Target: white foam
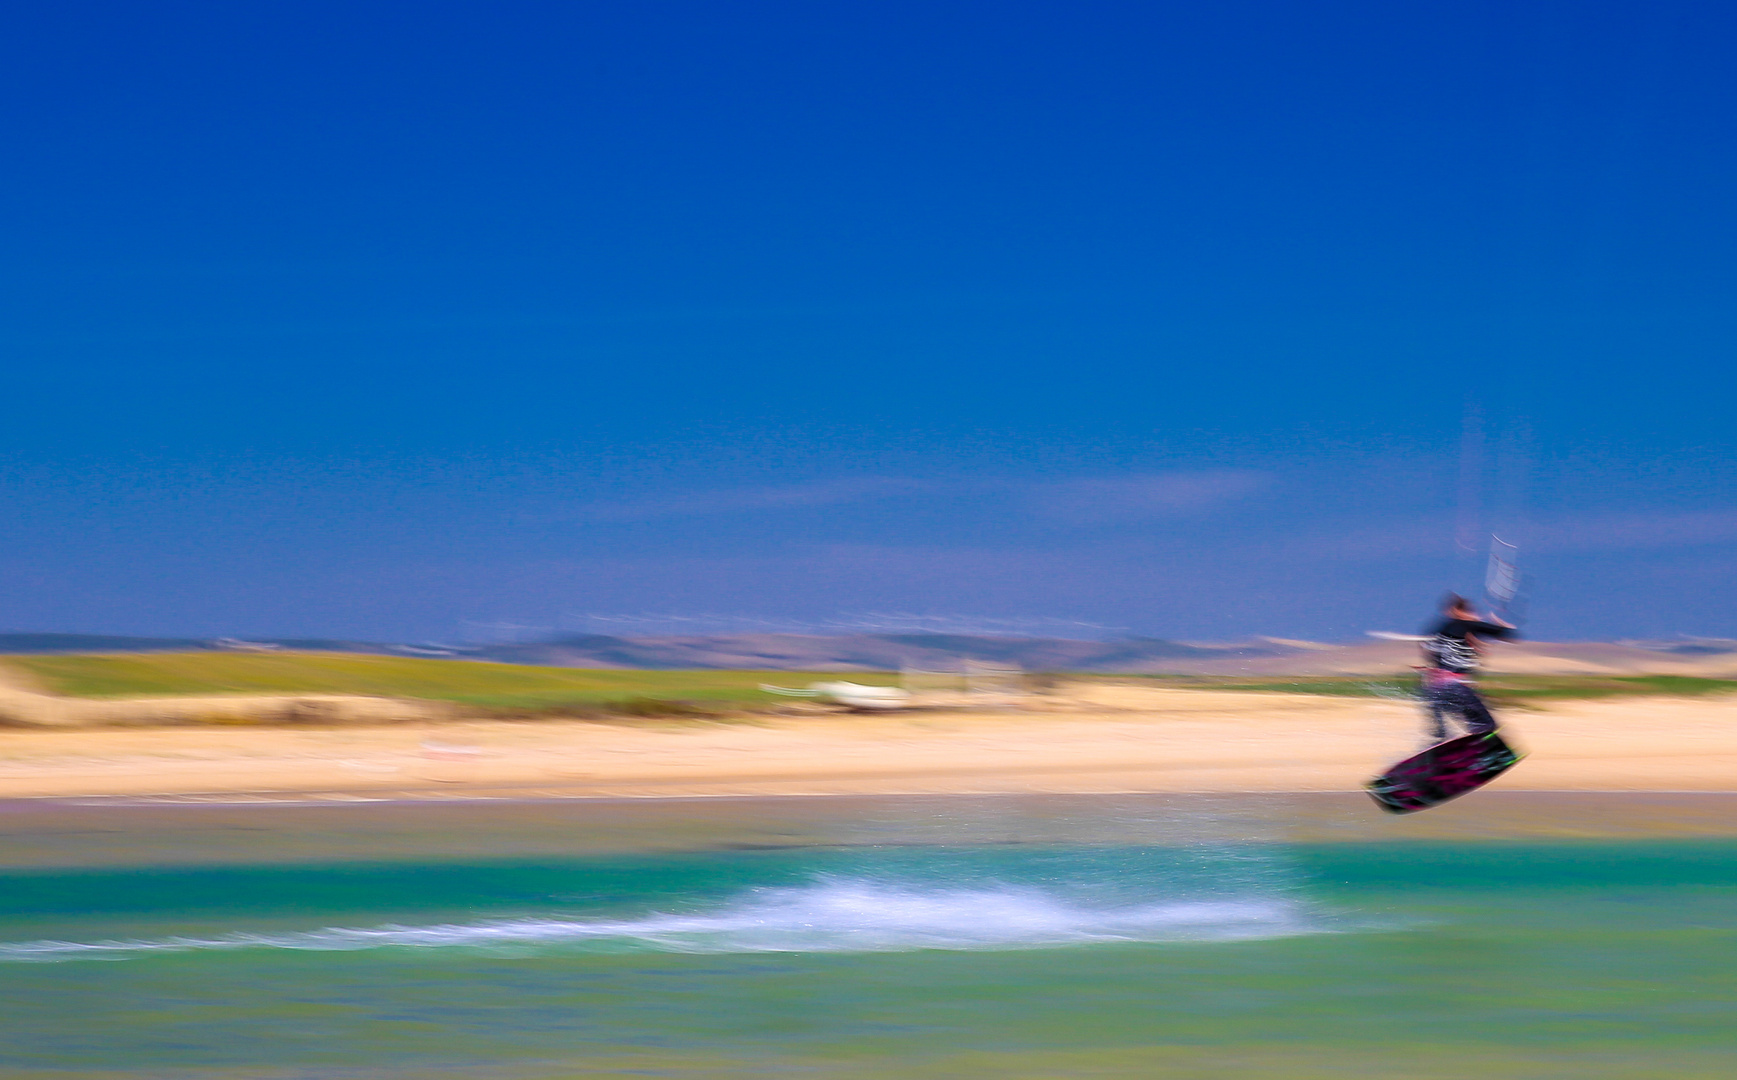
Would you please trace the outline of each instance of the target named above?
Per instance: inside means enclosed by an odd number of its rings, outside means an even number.
[[[520,918],[421,926],[333,927],[294,933],[231,933],[208,938],[182,937],[84,942],[50,941],[0,943],[0,961],[29,962],[113,958],[174,951],[267,948],[302,950],[356,950],[378,948],[551,948],[636,949],[696,953],[781,952],[868,952],[928,949],[967,950],[1038,948],[1104,942],[1223,941],[1278,937],[1328,931],[1298,902],[1280,894],[1099,904],[1035,887],[989,883],[953,888],[856,877],[821,876],[802,886],[757,888],[708,912],[651,914],[631,919]]]

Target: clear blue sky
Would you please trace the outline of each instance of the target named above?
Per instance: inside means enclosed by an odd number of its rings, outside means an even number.
[[[0,172],[6,404],[0,435],[0,629],[452,639],[476,622],[587,626],[587,613],[711,613],[803,622],[871,611],[1088,622],[1156,636],[1349,638],[1371,628],[1413,628],[1443,588],[1477,582],[1454,538],[1497,528],[1521,541],[1539,636],[1737,635],[1732,423],[1737,315],[1737,82],[1730,6],[1688,2],[765,3],[24,2],[0,17],[6,165]]]

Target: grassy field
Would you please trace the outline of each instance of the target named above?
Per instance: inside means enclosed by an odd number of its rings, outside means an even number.
[[[1481,693],[1493,700],[1513,704],[1552,699],[1582,699],[1621,696],[1693,696],[1737,692],[1737,680],[1664,675],[1640,676],[1537,676],[1491,675],[1478,680]],[[1249,678],[1166,676],[1140,676],[1141,681],[1180,688],[1300,693],[1346,696],[1415,697],[1417,682],[1416,677],[1287,677]]]
[[[539,711],[592,707],[656,710],[657,704],[673,701],[725,705],[765,704],[785,700],[757,689],[761,682],[798,687],[822,677],[844,677],[856,682],[892,684],[897,678],[873,673],[796,673],[781,671],[709,670],[666,671],[582,669],[351,654],[190,652],[95,655],[13,655],[3,661],[28,673],[52,692],[72,697],[115,698],[217,694],[352,694],[448,701],[490,710]]]

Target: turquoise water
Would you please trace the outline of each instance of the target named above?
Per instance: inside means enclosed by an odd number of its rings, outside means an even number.
[[[1729,1077],[1737,1060],[1737,841],[1727,839],[1274,841],[1270,828],[1179,828],[1176,817],[1129,822],[1120,803],[1094,818],[1089,805],[1037,840],[983,839],[981,807],[969,829],[846,841],[519,856],[273,861],[269,852],[212,865],[17,866],[0,895],[0,1075],[9,1078],[542,1078],[598,1076],[1005,1077]]]

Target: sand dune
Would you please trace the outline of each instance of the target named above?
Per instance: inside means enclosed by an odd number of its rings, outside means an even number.
[[[19,667],[0,663],[0,723],[10,726],[54,728],[85,728],[109,725],[147,725],[260,723],[373,724],[439,719],[452,711],[443,703],[345,694],[251,695],[213,695],[94,700],[54,695]]]

